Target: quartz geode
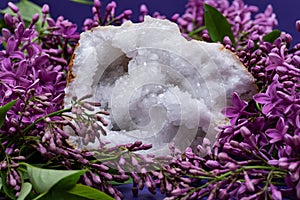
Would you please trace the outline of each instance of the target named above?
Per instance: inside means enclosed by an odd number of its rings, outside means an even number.
[[[118,27],[114,26],[99,27],[81,34],[79,45],[75,52],[75,57],[73,61],[72,74],[75,78],[70,83],[66,90],[65,106],[70,106],[72,96],[80,97],[89,93],[93,94],[92,99],[101,102],[102,108],[110,112],[108,134],[101,140],[108,141],[112,144],[122,144],[140,140],[144,142],[154,144],[151,153],[168,154],[168,143],[174,143],[176,147],[182,150],[193,144],[201,144],[203,138],[207,137],[213,142],[217,136],[216,126],[225,121],[225,117],[221,113],[221,109],[231,104],[231,99],[233,92],[237,92],[243,99],[249,99],[257,91],[252,77],[234,54],[224,48],[221,44],[201,42],[193,40],[189,41],[182,37],[177,25],[167,20],[155,19],[147,16],[144,22],[135,24],[129,21]],[[89,144],[94,148],[97,144]]]

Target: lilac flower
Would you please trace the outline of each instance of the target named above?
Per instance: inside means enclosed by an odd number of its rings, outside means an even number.
[[[276,78],[273,83],[268,87],[266,92],[265,93],[261,93],[257,94],[253,97],[256,102],[259,103],[264,104],[262,109],[262,113],[266,115],[270,113],[272,109],[276,107],[280,102],[280,97],[279,99],[276,90],[279,85],[277,81],[276,82]]]
[[[288,127],[285,123],[283,118],[280,117],[278,120],[277,125],[276,123],[276,128],[274,129],[267,129],[266,132],[267,136],[271,138],[270,143],[275,143],[279,141],[283,141],[285,133],[286,135],[287,133]]]
[[[232,98],[232,104],[234,105],[225,108],[222,112],[225,116],[231,119],[230,121],[232,125],[236,123],[238,118],[242,115],[246,113],[245,110],[246,106],[247,108],[247,103],[244,101],[240,99],[239,95],[235,92],[234,91]]]

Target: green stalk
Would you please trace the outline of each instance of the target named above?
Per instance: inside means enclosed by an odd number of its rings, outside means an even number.
[[[38,123],[44,120],[48,117],[51,117],[56,116],[62,113],[66,112],[70,112],[71,110],[71,108],[64,108],[66,109],[59,110],[52,113],[46,115],[38,119],[28,126],[23,130],[23,133],[27,133],[30,130]]]
[[[194,30],[187,35],[191,37],[198,33],[206,29],[206,26],[202,26],[198,28],[199,29]]]

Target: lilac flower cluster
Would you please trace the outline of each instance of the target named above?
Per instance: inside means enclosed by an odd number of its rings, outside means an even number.
[[[255,16],[253,21],[252,17],[253,13],[257,12],[258,8],[255,6],[251,6],[245,5],[242,0],[234,0],[231,5],[228,0],[220,0],[216,1],[210,0],[189,0],[185,13],[181,17],[178,13],[173,15],[172,20],[178,24],[182,32],[185,36],[197,39],[201,39],[207,41],[211,41],[207,31],[204,26],[204,11],[203,4],[208,4],[218,9],[226,18],[230,24],[232,28],[233,33],[235,37],[236,45],[237,50],[241,46],[247,45],[248,41],[251,40],[255,41],[260,37],[273,30],[273,29],[278,23],[277,21],[271,5],[268,5],[264,13],[259,13]]]
[[[116,16],[115,13],[115,9],[116,11],[117,3],[114,1],[112,1],[106,5],[104,17],[102,16],[101,15],[101,4],[100,0],[95,0],[94,2],[94,6],[92,7],[93,19],[89,18],[85,19],[83,26],[84,24],[83,31],[90,30],[95,27],[99,26],[112,25],[119,25],[130,18],[132,14],[132,10],[126,10],[124,11],[120,14]]]
[[[0,131],[1,150],[0,159],[0,165],[1,175],[5,173],[6,187],[13,189],[12,196],[18,197],[23,183],[19,166],[20,161],[43,164],[48,168],[54,168],[58,167],[66,169],[89,169],[88,173],[83,176],[81,182],[99,189],[118,199],[123,195],[110,185],[109,181],[115,180],[123,182],[127,180],[128,176],[114,177],[108,172],[109,168],[94,157],[94,153],[87,151],[78,150],[68,143],[69,135],[64,131],[63,127],[69,126],[76,134],[80,133],[80,129],[72,124],[63,116],[65,112],[73,112],[86,109],[99,104],[83,101],[84,99],[79,100],[73,108],[61,110],[63,106],[64,91],[66,84],[68,65],[79,38],[76,25],[66,20],[61,16],[55,20],[49,16],[49,5],[42,6],[42,16],[35,14],[29,24],[23,19],[17,6],[11,2],[7,4],[14,14],[5,14],[4,18],[7,28],[2,28],[1,44],[5,47],[0,53],[0,106],[16,99],[15,105],[8,111],[5,122]],[[116,19],[114,16],[115,2],[108,5],[105,20],[109,24],[126,18],[130,15],[129,11]],[[99,7],[100,2],[96,1],[93,9]],[[106,122],[101,120],[102,126]]]

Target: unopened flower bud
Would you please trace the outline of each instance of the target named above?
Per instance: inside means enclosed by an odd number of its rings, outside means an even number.
[[[243,125],[240,129],[241,133],[243,137],[248,138],[251,134],[250,130],[246,127],[244,126]]]
[[[300,31],[300,20],[297,20],[296,23],[296,28],[299,33]]]
[[[217,161],[213,160],[209,160],[204,164],[207,166],[212,169],[219,168],[220,167],[220,163]]]
[[[254,192],[255,190],[254,186],[249,177],[246,171],[244,173],[244,177],[247,190],[250,192]]]
[[[10,2],[9,1],[8,5],[11,10],[15,13],[18,13],[19,11],[19,9],[14,3]]]

